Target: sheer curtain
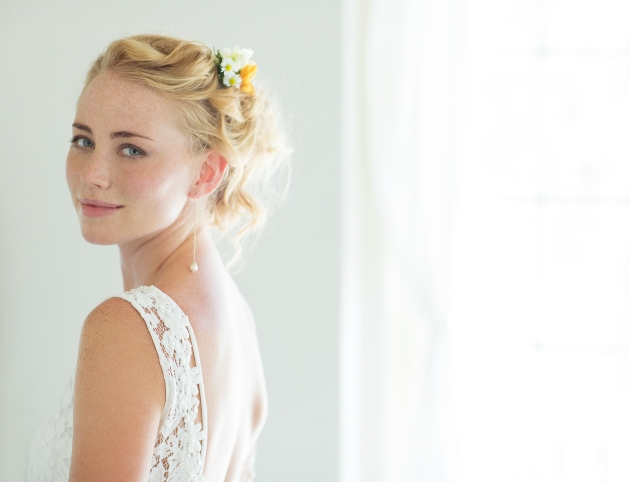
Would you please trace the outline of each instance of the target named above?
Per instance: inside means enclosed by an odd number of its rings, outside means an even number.
[[[341,401],[341,480],[345,482],[446,480],[449,471],[448,410],[445,326],[452,305],[450,300],[452,245],[453,156],[458,144],[450,138],[453,124],[458,122],[457,96],[452,94],[463,65],[459,60],[462,39],[458,37],[456,3],[440,0],[351,0],[345,2],[344,98],[345,105],[343,293]]]
[[[630,481],[630,199],[630,28],[630,2],[609,0],[345,0],[344,59],[344,213],[341,407],[341,481],[503,482],[508,481]]]

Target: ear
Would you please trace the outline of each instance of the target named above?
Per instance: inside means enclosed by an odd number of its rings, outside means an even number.
[[[217,151],[211,150],[203,155],[203,161],[196,179],[187,196],[192,199],[199,199],[209,195],[217,189],[223,177],[224,172],[227,166],[227,162],[225,158],[220,155]]]

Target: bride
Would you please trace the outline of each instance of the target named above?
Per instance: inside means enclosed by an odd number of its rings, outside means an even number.
[[[251,82],[256,70],[251,50],[235,48],[212,51],[201,43],[155,35],[142,35],[114,41],[93,64],[77,106],[66,167],[67,180],[83,236],[89,243],[119,245],[124,292],[99,304],[83,323],[76,367],[53,414],[35,435],[29,452],[28,481],[252,481],[256,441],[267,417],[267,396],[253,316],[218,252],[212,230],[223,233],[236,247],[232,263],[239,258],[244,237],[263,224],[271,178],[286,157],[286,145],[273,108]]]

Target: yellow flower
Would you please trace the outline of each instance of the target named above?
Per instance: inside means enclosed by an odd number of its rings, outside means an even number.
[[[246,64],[240,71],[239,74],[242,80],[240,90],[247,93],[252,94],[254,93],[254,88],[251,82],[257,71],[257,64],[253,62]]]

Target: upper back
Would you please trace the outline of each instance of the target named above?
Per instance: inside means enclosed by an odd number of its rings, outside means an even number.
[[[187,316],[197,344],[202,376],[208,429],[207,448],[205,454],[204,475],[208,481],[239,481],[253,478],[253,466],[255,454],[255,443],[266,419],[267,409],[267,398],[261,360],[254,321],[251,310],[232,279],[227,273],[215,273],[207,279],[196,279],[194,283],[163,282],[162,288]],[[196,366],[195,356],[191,353],[190,366]],[[202,422],[202,414],[198,412],[195,423]]]

